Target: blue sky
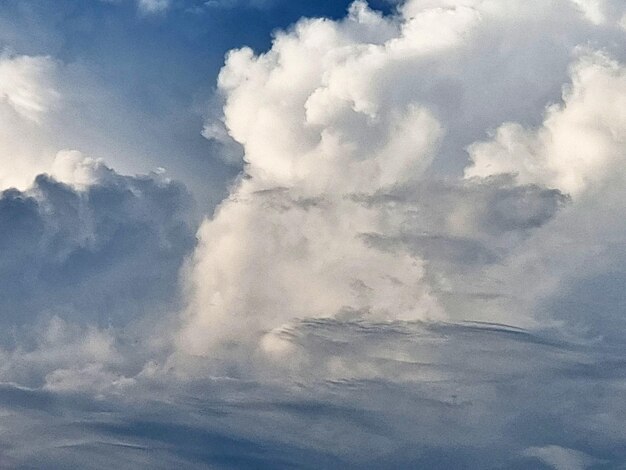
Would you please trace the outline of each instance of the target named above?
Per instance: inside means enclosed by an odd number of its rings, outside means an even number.
[[[626,469],[625,391],[626,331],[626,9],[620,0],[406,0],[402,1],[164,0],[7,0],[0,4],[0,468],[255,468]]]

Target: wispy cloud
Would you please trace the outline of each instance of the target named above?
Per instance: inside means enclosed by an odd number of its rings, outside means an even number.
[[[156,14],[165,12],[170,6],[170,0],[138,0],[138,5],[139,11],[145,14]]]

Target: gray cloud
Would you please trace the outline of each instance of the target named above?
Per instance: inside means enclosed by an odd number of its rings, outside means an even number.
[[[97,396],[74,391],[39,391],[7,385],[0,388],[0,404],[13,410],[9,420],[19,434],[44,424],[52,431],[27,443],[13,438],[14,434],[0,435],[6,461],[38,466],[43,462],[63,469],[82,464],[101,469],[111,462],[124,469],[139,465],[161,468],[176,464],[193,468],[314,467],[343,468],[392,468],[412,466],[435,468],[540,468],[538,458],[552,466],[559,462],[589,463],[590,468],[618,468],[624,458],[622,413],[616,407],[620,401],[625,356],[593,343],[573,343],[550,331],[530,332],[503,325],[484,324],[382,323],[332,319],[300,321],[278,334],[293,346],[289,375],[297,379],[292,383],[265,361],[251,359],[267,379],[239,376],[203,378],[201,374],[182,382],[176,372],[163,370],[156,375],[140,374],[122,393],[99,391]],[[607,407],[616,411],[609,417],[603,412]],[[602,376],[593,375],[593,370],[604,370]],[[604,362],[610,355],[613,366]]]
[[[6,190],[0,195],[0,305],[5,336],[11,326],[27,326],[41,314],[55,315],[84,325],[123,326],[144,316],[163,314],[176,305],[178,272],[184,257],[194,246],[194,224],[192,198],[181,184],[169,181],[157,175],[134,177],[121,176],[104,167],[100,167],[106,177],[84,188],[79,188],[62,183],[47,175],[39,175],[28,191]]]

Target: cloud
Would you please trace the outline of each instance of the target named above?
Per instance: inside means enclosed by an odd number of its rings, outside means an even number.
[[[172,467],[487,468],[581,468],[624,462],[624,305],[626,213],[624,175],[624,37],[615,20],[622,17],[619,3],[557,1],[409,0],[387,17],[358,0],[342,20],[303,19],[286,31],[277,32],[270,49],[262,54],[245,47],[229,53],[218,80],[217,97],[203,134],[223,144],[226,160],[244,159],[243,171],[224,201],[196,230],[191,197],[183,186],[159,174],[123,176],[98,159],[71,150],[53,154],[30,186],[4,190],[0,196],[0,364],[0,413],[9,432],[0,432],[1,463],[10,466]],[[5,97],[2,110],[15,126],[45,127],[46,112],[35,120]]]
[[[55,388],[68,387],[66,368],[84,379],[87,375],[79,358],[86,355],[90,370],[96,370],[115,356],[114,364],[130,364],[142,351],[125,350],[123,362],[115,351],[122,329],[130,337],[143,330],[136,345],[144,341],[146,331],[168,321],[178,304],[178,272],[184,258],[193,248],[195,223],[191,196],[182,185],[155,174],[135,177],[121,176],[100,162],[85,158],[76,152],[61,152],[56,160],[54,176],[40,175],[27,191],[10,189],[0,193],[0,279],[1,343],[12,359],[7,359],[3,373],[4,380],[30,382],[56,370],[51,378]]]
[[[401,5],[396,15],[384,17],[358,1],[344,20],[303,19],[287,32],[278,32],[270,50],[259,55],[246,48],[229,53],[217,86],[224,102],[222,124],[209,120],[210,135],[243,146],[244,172],[229,196],[199,230],[199,246],[184,273],[188,302],[176,351],[166,365],[190,381],[206,375],[276,385],[270,395],[288,393],[288,401],[263,405],[281,436],[307,435],[296,444],[331,453],[345,467],[381,466],[535,468],[539,462],[559,468],[585,468],[601,461],[619,462],[621,436],[604,445],[609,432],[623,435],[623,425],[603,412],[616,408],[612,399],[580,391],[596,387],[619,395],[622,350],[620,304],[624,262],[620,249],[626,229],[623,222],[623,75],[620,53],[601,37],[620,42],[613,26],[591,21],[571,2],[412,2]],[[601,51],[578,47],[592,36],[605,47]],[[532,29],[533,35],[512,33]],[[617,355],[609,360],[606,347]]]
[[[567,449],[556,446],[547,446],[542,448],[533,447],[526,450],[524,454],[530,457],[535,457],[550,466],[556,470],[563,470],[568,469],[575,470],[588,468],[595,461],[583,453],[571,449]]]
[[[3,420],[15,431],[0,435],[7,457],[26,463],[45,461],[66,468],[88,460],[99,469],[111,461],[120,462],[121,469],[136,466],[166,466],[175,461],[192,468],[210,465],[220,468],[261,465],[313,468],[321,462],[332,468],[394,468],[399,466],[509,468],[537,468],[539,454],[548,462],[620,463],[623,459],[623,412],[608,416],[602,410],[620,408],[623,366],[618,355],[608,364],[602,344],[574,344],[544,332],[530,332],[500,325],[397,322],[376,323],[333,319],[307,319],[275,334],[291,346],[288,374],[298,380],[290,383],[268,359],[258,356],[248,359],[254,367],[273,379],[227,376],[194,375],[184,380],[175,369],[152,366],[124,382],[112,377],[90,389],[83,385],[91,376],[107,377],[92,366],[77,370],[65,391],[58,380],[68,372],[52,374],[45,390],[7,385],[0,387],[0,404],[11,403],[14,412]],[[44,423],[56,431],[43,436],[36,433],[29,444],[13,438]],[[607,393],[592,393],[600,388]]]
[[[564,90],[563,105],[555,105],[549,108],[542,126],[538,131],[529,131],[514,123],[507,123],[498,128],[493,142],[473,144],[469,149],[474,165],[466,170],[467,176],[486,176],[499,173],[513,173],[521,183],[536,183],[556,188],[575,195],[592,185],[603,181],[623,165],[622,151],[626,142],[626,117],[623,112],[626,101],[626,68],[602,53],[590,53],[583,56],[571,67],[572,85]]]
[[[138,0],[138,5],[139,11],[145,14],[155,14],[162,13],[168,9],[170,5],[170,0]]]
[[[399,6],[397,15],[386,17],[357,1],[343,20],[304,19],[287,32],[278,32],[270,51],[257,55],[247,47],[230,53],[218,79],[218,89],[224,101],[222,126],[212,119],[204,130],[226,142],[230,138],[242,146],[246,165],[243,177],[211,221],[206,221],[199,232],[200,244],[187,272],[190,304],[180,342],[184,351],[209,355],[226,344],[255,344],[263,333],[297,318],[347,316],[380,320],[476,319],[530,326],[547,320],[536,315],[537,303],[513,285],[529,274],[515,264],[534,253],[533,241],[556,224],[557,212],[573,197],[617,173],[623,141],[623,66],[604,52],[585,51],[578,47],[578,27],[596,35],[571,2],[558,2],[550,7],[515,2],[499,5],[486,2],[409,2]],[[565,270],[536,278],[533,294],[556,292],[546,287],[570,271]],[[561,27],[566,41],[556,44],[551,18],[565,15],[569,21]],[[512,23],[534,25],[537,35],[510,35]],[[540,131],[526,131],[523,124],[501,124],[513,115],[523,123],[538,123],[546,115]],[[476,143],[496,126],[495,143]],[[459,178],[457,164],[465,163],[465,178]],[[534,8],[546,9],[539,21]]]
[[[572,1],[592,24],[597,25],[606,25],[608,22],[611,26],[620,21],[620,16],[624,14],[624,7],[620,3],[620,2],[608,0],[572,0]]]
[[[0,96],[3,102],[8,105],[21,117],[33,121],[38,122],[44,114],[50,110],[59,98],[53,83],[53,77],[56,65],[49,57],[11,56],[6,54],[0,57]]]
[[[606,293],[622,282],[624,262],[619,246],[624,235],[624,205],[620,202],[624,196],[624,149],[626,125],[621,109],[626,95],[625,66],[602,53],[585,51],[571,66],[572,84],[564,88],[562,103],[548,107],[542,126],[530,130],[516,123],[505,123],[497,129],[492,140],[471,144],[469,151],[474,163],[465,170],[467,176],[483,176],[505,173],[513,174],[517,182],[545,185],[570,194],[574,203],[550,224],[550,230],[540,231],[526,244],[520,246],[512,256],[511,269],[496,269],[490,275],[511,280],[509,288],[517,297],[527,299],[510,308],[527,303],[524,314],[546,309],[552,317],[577,330],[577,334],[594,335],[618,341],[614,332],[617,324],[621,325],[622,317],[610,304],[619,300],[607,300]],[[514,288],[514,284],[524,285],[524,293]]]
[[[42,170],[42,162],[46,161],[50,152],[45,135],[51,114],[60,104],[61,96],[57,89],[58,69],[57,63],[49,57],[2,54],[0,58],[0,159],[2,165],[0,172],[0,189],[12,185],[25,186],[32,178],[36,169]]]

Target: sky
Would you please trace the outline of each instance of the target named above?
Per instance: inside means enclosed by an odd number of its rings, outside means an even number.
[[[622,0],[322,0],[6,0],[0,3],[0,467],[10,469],[275,468],[583,469],[626,469],[626,125],[626,6]]]

